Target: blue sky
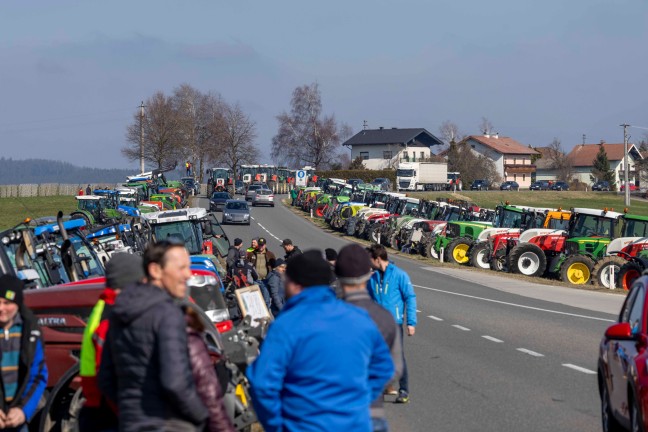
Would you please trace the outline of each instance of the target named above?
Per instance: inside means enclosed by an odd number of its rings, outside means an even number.
[[[229,102],[239,102],[257,123],[258,144],[268,162],[270,142],[277,129],[275,116],[288,108],[292,90],[299,85],[318,82],[323,95],[324,111],[360,130],[365,119],[371,127],[424,127],[434,134],[445,119],[457,123],[464,134],[477,133],[482,116],[487,117],[501,134],[535,146],[547,145],[557,136],[568,150],[586,134],[588,142],[621,142],[621,122],[648,127],[648,25],[648,2],[644,0],[550,0],[535,2],[521,0],[365,1],[122,1],[44,1],[3,2],[0,6],[0,156],[17,158],[38,157],[66,160],[79,165],[103,167],[137,167],[121,157],[126,127],[140,102],[159,89],[169,94],[181,82],[221,93]],[[645,130],[634,129],[631,136],[640,138]]]

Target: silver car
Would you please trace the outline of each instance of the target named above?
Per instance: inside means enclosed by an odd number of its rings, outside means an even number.
[[[263,187],[263,186],[259,184],[253,184],[248,187],[248,188],[245,194],[245,201],[249,201],[253,200],[254,196],[255,196],[257,191],[264,188]]]
[[[221,225],[229,224],[241,224],[250,225],[250,210],[247,202],[242,200],[227,200],[223,209],[222,220]]]
[[[269,205],[274,207],[274,194],[271,190],[267,189],[258,189],[252,199],[252,206],[263,205]]]

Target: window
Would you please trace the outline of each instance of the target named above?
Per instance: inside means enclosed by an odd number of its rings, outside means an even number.
[[[524,173],[522,176],[522,181],[525,181],[526,177],[526,176]]]
[[[383,159],[389,160],[392,159],[392,151],[383,151]]]
[[[420,159],[423,160],[424,160],[425,156],[425,152],[421,151],[420,154]]]
[[[642,319],[645,296],[645,291],[643,287],[638,287],[635,289],[636,293],[633,299],[627,302],[625,310],[623,311],[622,320],[623,322],[627,322],[631,325],[633,334],[640,332],[642,328]]]
[[[513,165],[516,165],[517,164],[517,160],[515,157],[513,160]]]
[[[517,174],[514,174],[513,176],[513,180],[516,181],[517,179]]]
[[[360,157],[364,160],[368,160],[369,158],[369,153],[368,151],[366,152],[360,152]]]

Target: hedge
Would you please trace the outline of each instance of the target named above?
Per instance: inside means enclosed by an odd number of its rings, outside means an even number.
[[[358,178],[368,183],[377,178],[388,178],[394,185],[396,180],[396,170],[385,169],[387,170],[339,170],[319,171],[315,172],[317,176],[323,178],[338,178],[345,179]]]

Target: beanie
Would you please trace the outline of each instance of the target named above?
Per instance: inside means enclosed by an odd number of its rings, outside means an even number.
[[[242,244],[243,243],[242,239],[238,238],[235,238],[234,242],[234,246],[238,246]]]
[[[143,265],[143,261],[141,256],[127,253],[115,253],[106,264],[106,286],[113,289],[122,289],[129,285],[142,280],[145,276]]]
[[[306,288],[308,287],[322,285],[329,285],[333,278],[331,267],[327,261],[325,260],[321,251],[313,249],[293,257],[288,260],[286,271],[286,276],[294,282]]]
[[[331,248],[327,248],[326,250],[325,248],[325,256],[327,261],[334,261],[338,259],[338,254],[336,250]]]
[[[0,277],[0,297],[15,303],[20,306],[23,302],[23,282],[15,276],[9,275],[4,275]]]
[[[365,282],[370,278],[372,271],[371,263],[369,254],[364,248],[357,244],[350,244],[340,250],[335,266],[335,272],[340,283],[350,285],[361,284]]]

